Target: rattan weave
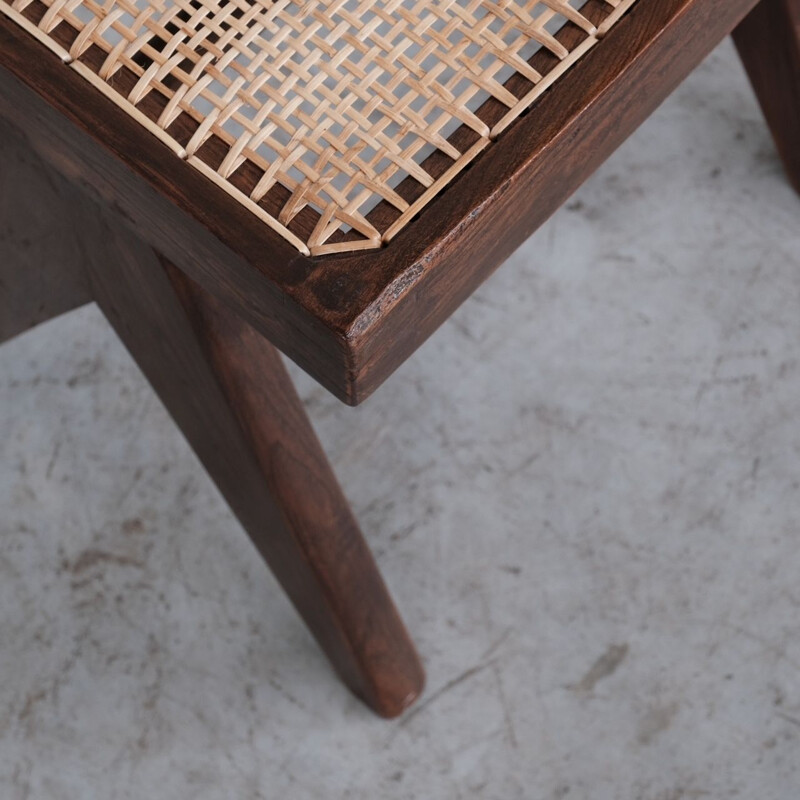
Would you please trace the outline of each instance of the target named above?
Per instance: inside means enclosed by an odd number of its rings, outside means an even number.
[[[606,32],[635,0],[591,0],[583,11],[584,0],[195,0],[14,0],[11,6],[0,0],[0,7],[191,164],[239,200],[303,252],[314,254],[377,247],[389,240]],[[566,25],[581,29],[570,50],[554,34]]]

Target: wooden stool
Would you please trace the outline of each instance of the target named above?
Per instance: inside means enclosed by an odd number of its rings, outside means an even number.
[[[0,0],[0,341],[85,302],[97,302],[144,372],[347,685],[381,715],[396,716],[419,695],[425,678],[419,660],[275,349],[280,349],[343,401],[355,405],[371,394],[531,232],[634,130],[692,68],[731,30],[795,187],[800,188],[800,0],[453,0]]]

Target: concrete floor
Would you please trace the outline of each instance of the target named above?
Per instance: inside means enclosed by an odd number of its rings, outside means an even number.
[[[362,408],[346,409],[293,367],[306,403],[425,660],[430,678],[425,698],[404,718],[390,724],[373,717],[341,687],[166,414],[96,308],[83,309],[16,339],[0,350],[0,796],[4,800],[362,798],[581,800],[797,799],[800,787],[800,201],[784,180],[768,134],[731,47],[727,42],[495,277]]]

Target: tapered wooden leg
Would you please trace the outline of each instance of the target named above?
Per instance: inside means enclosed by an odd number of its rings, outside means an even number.
[[[0,121],[0,343],[46,320],[91,301],[84,279],[82,239],[75,231],[75,220],[83,212],[72,203],[69,190],[35,155],[24,143],[16,131]]]
[[[379,714],[389,717],[399,714],[420,694],[424,679],[418,657],[326,459],[277,352],[264,338],[139,241],[118,231],[108,231],[107,238],[115,237],[116,262],[91,271],[91,287],[96,300],[147,376],[346,684]]]
[[[425,679],[418,657],[308,420],[278,353],[267,341],[134,236],[63,177],[42,163],[24,141],[24,134],[0,124],[0,342],[48,318],[95,299],[141,367],[346,684],[378,713],[390,717],[401,713],[420,693]]]
[[[800,193],[800,0],[762,0],[734,31],[733,38],[775,140],[776,145],[795,189]]]

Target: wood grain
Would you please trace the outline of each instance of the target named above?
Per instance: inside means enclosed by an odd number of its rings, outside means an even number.
[[[131,237],[109,230],[119,256],[114,269],[94,270],[90,275],[92,294],[136,360],[345,683],[375,711],[388,718],[400,714],[420,693],[425,679],[418,657],[276,350],[261,335],[149,248]]]
[[[389,717],[397,715],[421,693],[425,673],[276,349],[259,333],[122,226],[114,212],[91,201],[84,192],[39,159],[5,123],[0,124],[0,174],[5,180],[0,202],[0,334],[9,335],[81,303],[96,300],[136,360],[346,684],[376,712]]]
[[[345,324],[355,358],[352,392],[359,401],[376,389],[482,282],[565,201],[646,118],[739,21],[752,6],[754,0],[730,0],[724,4],[707,0],[649,0],[635,5],[609,34],[490,149],[424,214],[393,241],[383,265],[370,264],[364,255],[343,258],[309,278],[308,285],[322,303],[339,304],[346,315],[344,290],[329,291],[338,281],[355,285],[370,281],[374,299]],[[371,294],[360,288],[361,297]]]
[[[84,279],[83,264],[87,257],[83,248],[83,238],[76,234],[74,222],[84,201],[76,198],[77,192],[62,180],[26,147],[14,130],[0,120],[0,343],[38,324],[89,302],[91,298]]]
[[[770,129],[792,185],[800,193],[800,0],[762,0],[733,31],[733,38]]]

